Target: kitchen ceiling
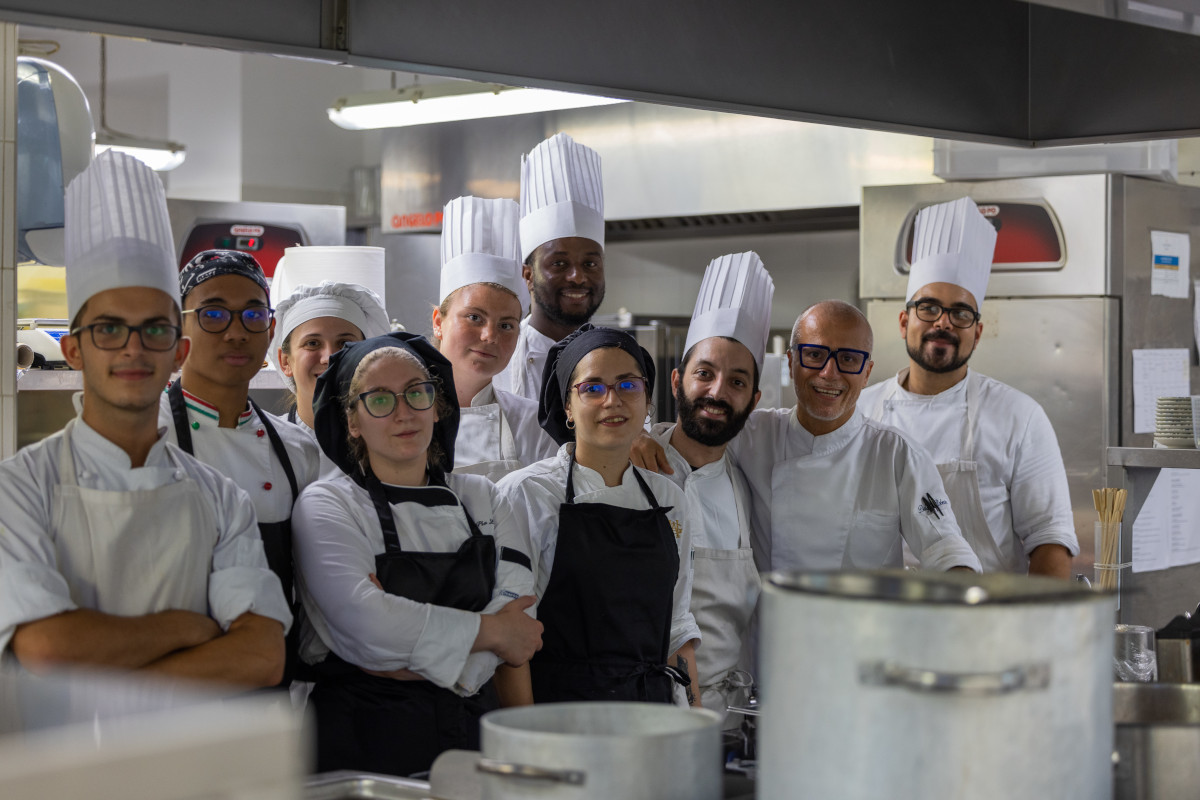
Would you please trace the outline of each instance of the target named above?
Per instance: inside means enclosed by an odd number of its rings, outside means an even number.
[[[969,4],[956,0],[846,0],[836,3],[729,4],[720,0],[609,0],[605,3],[575,4],[546,0],[458,0],[454,3],[397,3],[392,0],[211,0],[199,6],[141,0],[0,0],[0,17],[15,21],[307,57],[368,66],[541,87],[566,89],[668,104],[926,135],[1027,146],[1193,136],[1200,130],[1200,36],[1133,23],[1105,9],[1175,8],[1189,0],[1117,1],[1058,0],[1051,5],[1004,0]]]

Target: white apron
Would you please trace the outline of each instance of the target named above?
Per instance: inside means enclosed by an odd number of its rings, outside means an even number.
[[[992,534],[983,510],[978,478],[978,464],[974,457],[974,436],[978,411],[979,375],[973,371],[968,373],[965,395],[967,411],[964,429],[962,433],[959,459],[936,464],[956,518],[964,537],[980,560],[984,572],[1008,571],[1012,560],[1002,554]],[[893,381],[884,402],[884,408],[890,411],[894,405],[898,381]]]
[[[59,484],[54,488],[52,530],[59,570],[67,580],[72,600],[80,606],[113,615],[138,616],[175,608],[208,615],[208,583],[218,534],[213,514],[196,481],[188,477],[172,453],[178,481],[152,490],[110,491],[83,488],[77,484],[70,440],[75,420],[65,427],[60,450]]]
[[[703,680],[700,684],[702,705],[720,715],[735,728],[741,721],[741,716],[727,714],[727,705],[743,705],[748,701],[752,678],[743,668],[750,662],[750,628],[761,587],[760,577],[753,558],[750,543],[748,501],[727,460],[726,473],[733,483],[739,527],[738,549],[695,548],[691,609],[702,634],[702,641],[696,652],[696,669]]]
[[[517,449],[511,428],[498,402],[485,405],[460,408],[460,422],[455,441],[455,473],[483,475],[495,483],[508,474],[525,466],[517,458]]]

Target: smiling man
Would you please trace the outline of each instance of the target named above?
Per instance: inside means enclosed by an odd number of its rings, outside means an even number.
[[[188,356],[189,341],[181,335],[176,268],[163,188],[155,173],[136,159],[110,151],[102,154],[68,186],[66,201],[67,300],[72,324],[61,344],[65,359],[84,378],[79,415],[62,431],[0,463],[0,653],[33,670],[71,664],[151,671],[173,676],[252,686],[278,682],[284,666],[284,634],[292,620],[277,578],[266,568],[251,502],[235,484],[172,445],[157,424],[159,398],[170,375]]]
[[[963,532],[987,571],[1019,572],[1069,578],[1071,557],[1079,552],[1065,470],[1053,428],[1042,408],[1029,396],[967,367],[984,329],[979,313],[989,280],[997,232],[969,197],[924,208],[915,221],[912,265],[907,289],[908,301],[899,319],[909,358],[909,368],[863,392],[861,404],[866,415],[906,432],[932,453]]]
[[[494,377],[499,388],[537,401],[540,393],[543,370],[550,347],[590,320],[603,301],[605,292],[604,255],[604,207],[600,157],[595,151],[580,144],[561,132],[537,145],[522,161],[520,234],[524,277],[533,301],[531,314],[522,321],[519,341],[507,368]]]
[[[769,327],[774,284],[757,253],[747,252],[714,258],[706,270],[685,343],[685,355],[671,378],[678,409],[677,422],[654,425],[652,435],[663,447],[672,471],[668,476],[683,490],[701,526],[693,532],[694,574],[690,603],[704,644],[695,651],[702,705],[738,724],[741,717],[727,718],[726,707],[747,703],[749,654],[744,647],[761,587],[752,552],[750,495],[744,479],[725,452],[728,443],[739,433],[759,400],[759,380]]]
[[[274,327],[263,270],[251,255],[239,251],[211,250],[198,253],[178,275],[183,307],[183,331],[192,343],[180,377],[160,399],[159,421],[180,448],[234,480],[251,497],[269,566],[279,577],[287,600],[294,599],[290,513],[300,491],[319,476],[320,460],[316,444],[299,427],[263,411],[249,397],[250,382],[262,366]],[[295,664],[294,641],[289,652],[289,667]]]

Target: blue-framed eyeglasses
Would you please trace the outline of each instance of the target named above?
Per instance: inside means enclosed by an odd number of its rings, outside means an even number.
[[[208,305],[183,311],[183,315],[194,314],[199,327],[206,332],[215,333],[222,333],[229,328],[235,315],[239,318],[244,329],[250,333],[262,333],[269,329],[274,310],[266,306],[250,306],[237,311],[216,305]]]
[[[870,352],[849,348],[832,349],[822,345],[803,343],[798,343],[791,346],[797,355],[800,365],[806,368],[819,371],[823,369],[832,357],[838,372],[845,374],[861,374],[870,355]]]
[[[646,382],[643,377],[629,377],[612,384],[605,384],[601,382],[586,381],[573,385],[581,401],[588,403],[603,403],[611,389],[622,399],[636,398],[640,395],[644,397]]]

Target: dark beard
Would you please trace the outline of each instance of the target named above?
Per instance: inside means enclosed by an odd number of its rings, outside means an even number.
[[[681,386],[675,393],[678,421],[685,435],[692,440],[706,447],[715,447],[725,445],[740,432],[752,410],[752,403],[740,412],[736,412],[729,404],[722,401],[704,399],[693,402],[684,394]],[[724,410],[728,415],[724,423],[700,417],[697,412],[707,406]]]
[[[906,343],[906,347],[909,357],[919,366],[926,371],[935,374],[943,374],[953,372],[967,364],[972,354],[968,352],[964,355],[959,354],[958,346],[960,342],[950,343],[940,337],[932,337],[927,334],[922,340],[918,347],[914,348]],[[958,356],[945,363],[935,364],[929,361],[925,356],[922,349],[923,344],[928,341],[940,341],[955,345],[955,351]]]
[[[555,301],[554,297],[547,298],[548,291],[544,285],[535,280],[533,295],[534,301],[548,319],[554,324],[563,326],[578,327],[589,321],[600,306],[604,298],[604,286],[593,288],[592,293],[592,300],[585,313],[569,313],[562,311]]]

